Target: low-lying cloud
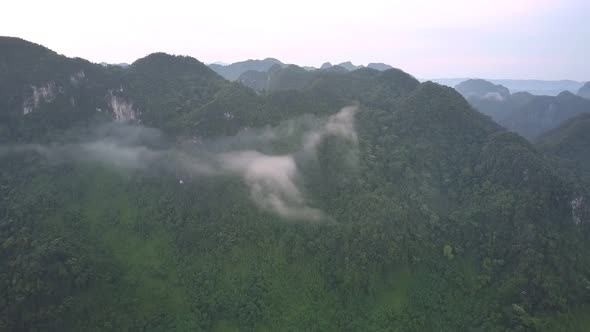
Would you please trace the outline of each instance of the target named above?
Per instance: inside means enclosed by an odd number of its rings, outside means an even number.
[[[313,126],[303,131],[299,147],[288,153],[276,155],[259,151],[271,142],[286,137],[291,137],[295,131],[293,123],[286,123],[285,129],[271,128],[242,132],[234,137],[219,139],[207,142],[196,142],[168,145],[158,130],[139,126],[113,125],[102,127],[97,130],[93,139],[79,143],[47,145],[32,144],[0,147],[0,156],[7,153],[36,152],[50,162],[85,162],[110,166],[129,171],[161,171],[179,175],[181,183],[192,177],[239,176],[249,188],[252,201],[260,208],[274,213],[284,218],[317,221],[327,218],[321,210],[310,206],[303,193],[301,177],[295,156],[315,156],[322,139],[333,135],[356,145],[358,140],[354,125],[354,117],[358,107],[345,107],[337,113],[321,121],[315,119]]]
[[[221,167],[230,172],[240,175],[250,187],[252,200],[261,208],[272,211],[285,218],[297,218],[311,220],[321,220],[324,216],[321,211],[307,206],[299,189],[295,182],[297,175],[297,166],[292,155],[271,156],[254,151],[238,151],[222,154],[219,159]]]

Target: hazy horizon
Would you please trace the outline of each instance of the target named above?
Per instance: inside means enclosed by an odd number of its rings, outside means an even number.
[[[33,1],[9,2],[5,7],[6,16],[0,23],[0,35],[19,37],[45,46],[68,57],[81,57],[97,63],[130,63],[153,52],[187,55],[206,63],[222,62],[229,63],[251,59],[276,58],[286,63],[318,67],[325,62],[338,63],[350,61],[356,65],[372,62],[383,62],[424,79],[472,77],[496,79],[574,80],[583,82],[590,80],[590,67],[585,63],[590,56],[590,30],[586,25],[590,10],[590,2],[579,0],[524,0],[520,1],[500,0],[491,5],[482,1],[457,0],[444,2],[424,0],[396,4],[390,1],[363,1],[361,6],[347,6],[343,3],[302,1],[296,3],[259,0],[247,3],[234,1],[195,3],[173,0],[162,4],[154,2],[132,3],[105,1],[93,6],[62,0],[48,3],[37,3]]]

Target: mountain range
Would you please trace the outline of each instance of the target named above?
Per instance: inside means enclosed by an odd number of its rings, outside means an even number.
[[[568,120],[558,127],[542,135],[535,141],[540,150],[552,157],[557,157],[556,160],[564,171],[572,173],[574,178],[581,178],[585,180],[580,185],[586,185],[590,179],[590,113],[583,113]]]
[[[564,91],[575,93],[584,85],[584,82],[569,80],[530,80],[508,79],[483,79],[497,85],[501,85],[507,88],[513,93],[522,92],[526,92],[535,95],[542,95],[555,96]],[[440,79],[432,79],[433,82],[449,86],[454,87],[460,83],[472,79],[470,78],[444,78]]]
[[[575,171],[585,159],[575,160],[577,153],[563,154],[559,144],[582,151],[587,141],[582,119],[566,124],[532,143],[473,108],[472,96],[506,96],[504,88],[482,82],[461,86],[467,100],[455,89],[431,82],[422,82],[400,69],[381,67],[382,71],[372,68],[311,70],[269,59],[213,68],[191,57],[154,53],[125,66],[104,66],[77,58],[68,58],[46,48],[18,38],[0,37],[0,330],[84,331],[89,330],[197,331],[327,331],[586,331],[590,324],[587,313],[590,306],[590,208],[585,173]],[[543,103],[579,103],[580,97],[564,94]],[[212,69],[224,70],[229,81]]]
[[[260,75],[269,71],[273,66],[278,65],[281,67],[285,67],[290,66],[274,58],[269,58],[262,60],[249,60],[230,64],[214,63],[208,65],[210,68],[226,79],[232,81],[238,80],[240,76],[248,72],[259,72],[245,75]],[[349,61],[334,65],[328,62],[323,64],[318,68],[311,66],[307,66],[301,67],[309,71],[317,70],[344,71],[353,71],[365,67],[362,65],[354,65],[352,62]],[[380,63],[369,63],[366,67],[381,71],[394,68],[386,64]]]
[[[213,63],[208,65],[211,69],[227,80],[234,81],[243,73],[250,70],[263,72],[267,71],[274,65],[284,66],[284,64],[280,61],[276,59],[272,58],[267,58],[262,60],[252,60],[252,59],[240,62],[238,62],[226,65]]]
[[[585,83],[571,80],[529,80],[507,79],[484,79],[496,85],[501,85],[513,92],[527,92],[534,95],[542,95],[555,96],[564,91],[569,91],[576,94],[583,87]],[[267,72],[274,65],[279,65],[284,68],[289,65],[273,58],[269,58],[262,60],[250,60],[238,62],[232,64],[220,63],[209,64],[208,66],[224,78],[231,81],[235,81],[243,74],[249,71]],[[304,69],[311,71],[319,69],[325,70],[337,66],[331,70],[336,70],[340,67],[348,71],[351,71],[363,68],[375,69],[380,71],[395,68],[387,64],[381,63],[369,63],[366,67],[362,65],[354,65],[352,62],[349,61],[333,65],[329,62],[324,63],[318,68],[311,66],[303,66]],[[430,79],[434,82],[452,87],[471,79],[465,78],[443,78],[439,79]],[[120,64],[123,66],[127,64]],[[428,81],[424,79],[421,81]]]
[[[506,87],[483,80],[467,80],[456,86],[456,90],[468,100],[472,106],[481,112],[490,116],[497,122],[505,127],[531,139],[559,126],[566,121],[582,113],[590,113],[590,100],[575,95],[569,91],[565,91],[556,96],[537,96],[524,92],[511,93]]]

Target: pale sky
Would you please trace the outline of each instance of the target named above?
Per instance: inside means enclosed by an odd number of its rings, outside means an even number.
[[[286,63],[318,66],[327,61],[337,63],[349,60],[356,64],[384,62],[422,78],[463,77],[590,80],[590,0],[402,0],[324,1],[316,0],[282,1],[278,0],[204,1],[124,1],[120,0],[82,1],[54,0],[50,1],[4,0],[1,7],[0,35],[18,37],[41,44],[67,56],[78,56],[94,62],[129,63],[152,52],[161,51],[173,54],[189,55],[207,63],[218,61],[227,62],[274,57]]]

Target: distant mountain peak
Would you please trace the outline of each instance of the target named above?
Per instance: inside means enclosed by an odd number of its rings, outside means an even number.
[[[327,69],[333,66],[332,65],[330,62],[326,62],[322,64],[320,68],[321,69]]]
[[[214,72],[203,63],[193,57],[177,55],[173,55],[162,52],[155,52],[137,60],[130,65],[134,68],[140,67],[144,67],[151,71],[152,70],[162,70],[162,68],[166,68],[166,70],[180,73],[184,71],[197,72],[207,75],[212,75],[216,76]]]
[[[577,95],[584,98],[590,99],[590,82],[587,82],[579,89]]]
[[[457,84],[455,89],[464,96],[472,106],[481,112],[490,116],[501,125],[520,134],[526,138],[533,139],[545,132],[554,128],[571,118],[581,113],[590,113],[590,101],[580,97],[567,90],[561,92],[555,96],[535,95],[525,92],[510,94],[509,90],[502,85],[497,85],[488,81],[479,79],[470,79]]]
[[[501,85],[497,85],[490,82],[486,80],[480,79],[468,79],[455,86],[455,89],[462,95],[466,98],[471,98],[486,99],[500,101],[504,100],[510,96],[510,91],[505,87]]]
[[[567,98],[576,97],[576,95],[571,92],[566,90],[567,91],[561,91],[563,92],[559,93],[557,97],[560,98]]]
[[[394,67],[384,63],[369,63],[367,66],[367,68],[376,69],[374,70],[384,71],[389,69],[393,69]]]
[[[361,65],[357,66],[355,65],[350,61],[346,61],[348,62],[343,62],[337,65],[344,68],[349,71],[351,71],[365,67]]]
[[[246,72],[251,71],[266,72],[272,67],[276,65],[283,66],[286,65],[276,58],[269,57],[261,60],[259,59],[249,59],[247,60],[224,65],[216,64],[210,64],[209,67],[210,68],[226,79],[232,81],[238,80],[239,77]]]

